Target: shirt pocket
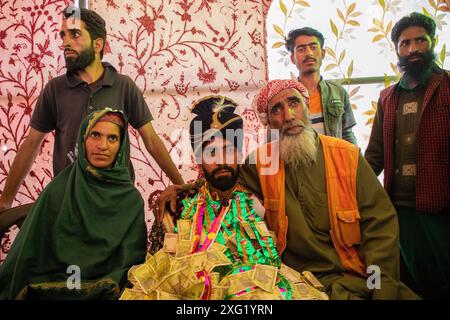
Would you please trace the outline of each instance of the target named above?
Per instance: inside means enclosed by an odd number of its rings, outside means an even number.
[[[337,220],[337,230],[343,243],[346,247],[350,247],[354,245],[359,245],[361,242],[360,221],[360,217],[359,210],[336,210]]]
[[[306,192],[307,196],[300,196],[300,200],[303,211],[308,224],[323,233],[328,233],[330,229],[330,225],[328,209],[328,205],[327,194],[319,191],[315,189],[308,188]]]
[[[327,113],[336,118],[337,118],[341,117],[344,112],[344,105],[342,101],[337,99],[331,99],[327,106]]]

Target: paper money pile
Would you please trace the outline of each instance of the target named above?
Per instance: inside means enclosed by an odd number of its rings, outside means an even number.
[[[230,282],[229,287],[228,294],[232,299],[247,300],[284,300],[285,298],[280,289],[276,284],[281,280],[280,276],[283,276],[289,283],[292,289],[292,300],[329,300],[327,294],[319,290],[323,290],[323,286],[311,273],[306,271],[302,274],[282,264],[281,268],[260,264],[256,264],[252,270],[230,275],[225,277],[221,282]]]
[[[279,267],[261,264],[256,264],[252,269],[236,273],[232,272],[221,279],[221,275],[213,270],[217,267],[234,264],[225,253],[228,247],[214,242],[206,252],[191,254],[192,248],[194,242],[191,231],[191,227],[186,220],[179,220],[177,224],[178,228],[178,234],[166,233],[163,248],[154,255],[148,254],[144,264],[133,266],[128,273],[128,279],[133,284],[133,288],[125,288],[119,300],[196,300],[201,298],[205,289],[205,279],[197,274],[203,270],[206,276],[210,276],[211,291],[210,300],[221,300],[226,297],[234,299],[247,300],[279,300],[284,298],[280,290],[276,285],[280,280],[280,276],[284,277],[289,283],[292,289],[292,299],[301,300],[328,300],[328,296],[323,292],[323,286],[313,274],[307,271],[301,274],[283,264]]]
[[[305,270],[302,274],[284,264],[282,264],[280,270],[280,274],[284,276],[288,280],[292,287],[293,291],[292,300],[329,300],[328,295],[324,292],[321,291],[325,289],[319,281],[311,272]]]
[[[192,300],[200,299],[204,288],[204,282],[196,277],[195,271],[201,269],[205,263],[206,256],[200,254],[194,255],[180,259],[172,257],[169,253],[164,252],[160,249],[154,256],[150,256],[143,264],[132,267],[128,273],[128,279],[133,285],[132,289],[126,288],[122,294],[119,300],[183,300],[187,299]]]
[[[169,234],[165,235],[164,247],[153,256],[148,254],[145,263],[140,265],[134,266],[128,271],[128,279],[133,285],[132,289],[126,287],[119,300],[195,300],[200,299],[203,293],[205,284],[204,279],[197,278],[197,272],[204,270],[210,273],[215,267],[233,264],[224,253],[226,247],[215,242],[208,251],[192,254],[190,254],[193,242],[190,240],[180,239],[177,234]],[[220,278],[217,274],[211,273],[212,293],[212,298],[221,299],[226,295],[228,288],[225,284],[219,282]]]

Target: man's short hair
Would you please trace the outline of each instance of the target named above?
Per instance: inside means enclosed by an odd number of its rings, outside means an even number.
[[[103,53],[106,42],[106,38],[107,34],[106,29],[106,25],[105,21],[99,14],[94,11],[85,8],[81,8],[74,6],[68,6],[63,11],[64,20],[65,19],[77,14],[76,13],[78,9],[80,20],[84,22],[86,26],[86,29],[89,33],[91,40],[94,40],[100,37],[103,41],[103,47],[100,53],[100,57],[103,58]]]
[[[409,15],[402,17],[394,26],[391,33],[391,40],[394,42],[396,49],[398,44],[399,38],[401,34],[405,29],[413,26],[422,27],[426,30],[427,34],[431,37],[433,45],[434,45],[435,33],[436,25],[435,21],[431,18],[418,12],[414,12]]]
[[[286,40],[286,42],[285,46],[287,50],[291,52],[291,54],[293,54],[295,49],[295,41],[297,37],[304,35],[317,37],[320,43],[321,49],[323,49],[324,43],[324,35],[315,29],[310,27],[305,27],[303,28],[295,29],[290,31]]]

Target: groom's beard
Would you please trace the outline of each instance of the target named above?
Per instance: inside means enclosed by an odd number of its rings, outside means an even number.
[[[205,178],[210,185],[217,189],[222,191],[226,191],[230,190],[237,184],[239,173],[239,166],[237,166],[235,170],[231,167],[225,164],[220,166],[214,170],[210,173],[203,167]],[[216,177],[216,173],[223,170],[228,171],[230,175],[226,176],[222,176]]]

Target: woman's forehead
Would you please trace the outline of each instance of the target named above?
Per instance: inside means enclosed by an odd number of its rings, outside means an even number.
[[[115,134],[119,135],[120,133],[120,129],[118,125],[114,123],[105,121],[100,121],[102,122],[97,122],[90,130],[90,132],[95,131],[99,132],[103,134]]]

